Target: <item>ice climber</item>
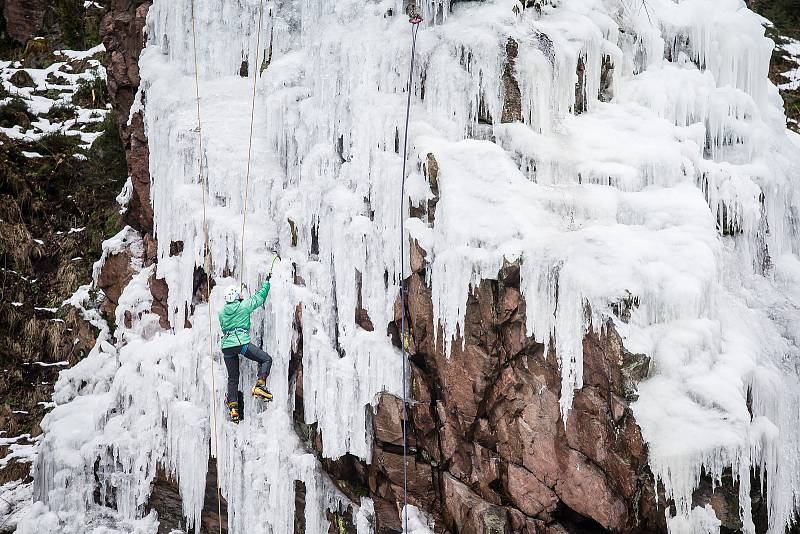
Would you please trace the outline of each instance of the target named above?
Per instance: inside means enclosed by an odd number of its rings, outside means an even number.
[[[238,423],[239,419],[238,389],[239,377],[239,357],[243,356],[259,364],[258,378],[251,392],[254,397],[269,401],[273,396],[266,387],[266,383],[272,364],[272,359],[265,351],[251,343],[250,330],[250,316],[258,308],[263,305],[270,290],[270,275],[261,287],[251,298],[243,299],[238,286],[232,286],[226,289],[224,296],[226,303],[218,315],[222,333],[221,347],[228,376],[226,401],[232,421]]]

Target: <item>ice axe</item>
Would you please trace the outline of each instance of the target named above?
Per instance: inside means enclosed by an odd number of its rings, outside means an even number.
[[[276,261],[281,260],[280,254],[276,252],[274,257],[273,257],[267,277],[267,279],[270,279],[272,275]],[[262,281],[263,283],[263,280],[259,280]]]
[[[271,278],[274,268],[276,261],[281,260],[280,254],[276,252],[274,257],[273,257],[267,277]],[[246,284],[242,283],[241,285],[242,289],[242,294],[247,289],[249,294],[249,289]],[[259,284],[263,284],[263,278],[259,275]]]
[[[271,264],[269,272],[268,277],[271,277],[274,267],[276,261],[281,260],[280,254],[276,252]]]

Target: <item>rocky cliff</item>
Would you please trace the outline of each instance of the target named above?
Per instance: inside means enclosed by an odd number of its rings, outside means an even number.
[[[782,189],[757,174],[747,175],[760,189],[751,206],[731,170],[755,142],[741,128],[756,115],[763,135],[774,135],[773,98],[760,96],[766,72],[728,78],[737,90],[726,93],[726,67],[692,51],[695,36],[658,4],[632,15],[622,8],[609,16],[599,4],[570,11],[559,3],[424,3],[434,36],[420,44],[423,64],[413,88],[418,119],[412,158],[406,332],[402,334],[395,259],[391,259],[393,220],[396,204],[387,189],[400,149],[398,118],[372,98],[372,76],[386,99],[403,92],[403,69],[363,60],[324,20],[359,21],[378,36],[381,18],[399,36],[397,7],[356,14],[353,1],[329,13],[326,6],[270,6],[260,51],[247,38],[256,28],[257,5],[240,5],[236,32],[215,17],[214,3],[199,4],[201,76],[210,148],[199,156],[211,178],[208,194],[221,217],[199,221],[199,206],[189,41],[189,4],[129,0],[117,2],[101,22],[109,89],[130,172],[123,234],[106,244],[92,284],[104,295],[99,309],[118,329],[104,333],[90,360],[101,376],[88,379],[82,368],[63,375],[36,468],[38,506],[21,531],[32,531],[39,517],[76,531],[107,513],[119,531],[194,531],[401,532],[403,495],[402,384],[398,384],[400,339],[407,339],[409,358],[409,500],[432,531],[474,534],[620,532],[779,532],[793,513],[766,493],[786,491],[776,467],[760,457],[783,420],[765,407],[758,377],[773,365],[753,362],[753,372],[734,374],[746,363],[723,350],[713,355],[706,375],[734,376],[731,387],[688,377],[672,395],[654,397],[653,388],[669,382],[684,345],[654,330],[679,331],[691,347],[734,344],[705,321],[738,324],[708,311],[704,284],[710,284],[727,246],[757,258],[756,277],[791,277],[769,270],[782,254],[775,197]],[[245,422],[237,428],[208,412],[221,396],[206,351],[208,307],[219,296],[204,285],[203,252],[211,254],[214,284],[230,283],[240,271],[237,228],[248,99],[247,64],[261,64],[256,137],[255,231],[246,247],[252,262],[269,259],[274,236],[285,260],[276,272],[271,308],[256,322],[256,336],[277,358],[270,385],[281,399],[272,408],[245,401]],[[616,300],[584,288],[576,306],[569,301],[576,283],[564,258],[550,271],[548,246],[538,250],[545,264],[514,251],[513,241],[552,231],[550,219],[525,220],[527,210],[557,213],[568,229],[556,242],[566,248],[600,249],[578,279],[609,278],[602,263],[628,277]],[[723,118],[712,105],[650,100],[646,56],[660,46],[671,64],[663,68],[732,105]],[[691,412],[708,429],[719,421],[746,421],[750,428],[717,426],[720,434],[747,434],[749,441],[716,442],[698,434],[697,451],[683,441],[681,431],[691,428],[677,411],[664,416],[676,433],[671,444],[652,417],[652,398],[682,404],[685,396],[707,411]],[[58,431],[76,403],[95,414],[85,428],[84,465],[67,468],[69,452]],[[649,251],[631,261],[639,270],[679,271],[684,286],[677,290],[668,274],[640,282],[626,266],[628,246]],[[621,147],[580,135],[593,129],[626,139],[634,149],[616,162],[601,160]],[[463,248],[503,252],[492,259],[475,254],[464,265],[446,262],[464,238]],[[318,29],[326,59],[301,55],[310,28]],[[589,143],[574,165],[555,145],[565,139]],[[522,178],[554,187],[541,197],[505,184]],[[375,131],[357,109],[385,110],[386,131]],[[731,61],[762,56],[756,36]],[[689,266],[659,259],[662,246],[676,257],[691,249]],[[358,225],[373,225],[385,234],[374,248]],[[646,18],[665,16],[651,49]],[[638,113],[651,125],[629,138],[626,128]],[[332,86],[347,97],[350,108],[325,99]],[[58,475],[87,494],[66,498]],[[590,38],[569,31],[567,21],[591,26]],[[502,147],[508,157],[482,144],[450,146],[461,138]],[[535,81],[548,72],[558,90],[550,93]],[[499,229],[477,216],[481,210],[508,224]],[[693,351],[681,360],[686,369],[705,359]],[[685,154],[674,169],[663,153],[672,150]],[[464,38],[465,28],[486,41],[475,48]],[[691,194],[664,181],[690,179]],[[652,287],[659,283],[683,294],[665,297]],[[223,518],[217,517],[216,484],[222,487]],[[466,223],[461,207],[472,208],[478,226]],[[33,3],[25,15],[41,28]],[[509,233],[509,242],[495,246],[495,235]],[[479,54],[499,48],[499,61]],[[630,238],[642,225],[654,233]],[[222,49],[209,35],[230,39]],[[346,194],[325,180],[345,182]],[[569,241],[587,227],[586,241]],[[751,300],[748,319],[759,324]],[[637,81],[621,83],[622,69]],[[699,246],[694,237],[723,245]],[[315,187],[336,200],[316,198]]]

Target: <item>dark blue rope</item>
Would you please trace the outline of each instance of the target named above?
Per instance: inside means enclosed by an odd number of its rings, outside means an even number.
[[[401,270],[400,292],[402,313],[401,318],[401,347],[403,358],[402,362],[403,368],[403,419],[402,423],[403,445],[403,521],[404,533],[408,534],[408,445],[407,424],[408,412],[407,408],[408,400],[407,395],[408,387],[406,341],[406,329],[405,325],[406,309],[405,272],[404,266],[405,252],[404,244],[405,240],[404,222],[405,218],[405,180],[406,174],[408,133],[410,117],[411,98],[417,34],[421,17],[411,18],[412,30],[412,43],[410,69],[407,90],[407,101],[404,136],[401,186],[400,229],[401,238],[400,242]]]

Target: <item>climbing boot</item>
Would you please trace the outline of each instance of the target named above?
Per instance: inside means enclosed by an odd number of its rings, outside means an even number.
[[[265,383],[265,379],[259,378],[256,383],[256,385],[252,388],[251,393],[254,397],[259,398],[266,401],[270,401],[273,399],[273,395],[271,393],[266,387]]]
[[[229,410],[230,416],[232,422],[238,424],[240,420],[240,418],[238,406],[238,402],[228,402],[227,405]]]

